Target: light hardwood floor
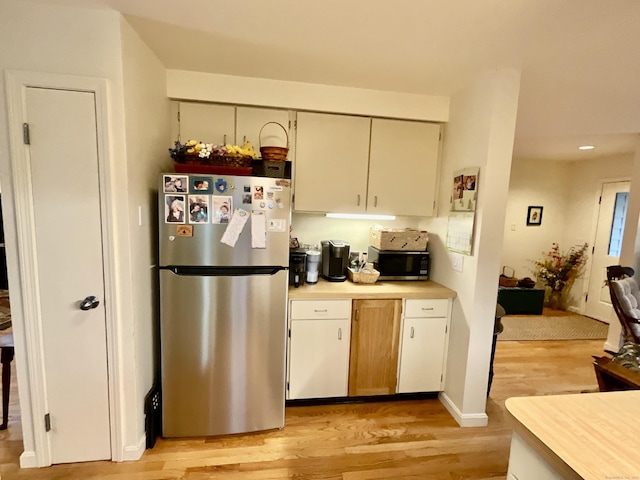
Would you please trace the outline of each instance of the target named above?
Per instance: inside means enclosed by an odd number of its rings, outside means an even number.
[[[0,432],[0,479],[76,480],[95,479],[121,480],[150,479],[176,479],[193,480],[216,479],[242,480],[301,479],[332,479],[355,480],[384,479],[506,479],[511,429],[504,411],[504,399],[514,396],[578,393],[598,390],[591,355],[602,355],[603,340],[560,341],[498,342],[495,363],[495,375],[487,407],[489,422],[488,427],[460,428],[437,399],[315,406],[299,406],[286,408],[286,424],[284,430],[228,437],[169,440],[160,439],[152,450],[147,450],[140,461],[126,463],[98,462],[55,466],[42,469],[18,469],[22,446],[15,392],[12,388],[11,420],[8,431]]]

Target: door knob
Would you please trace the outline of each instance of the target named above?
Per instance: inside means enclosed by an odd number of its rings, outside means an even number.
[[[92,309],[95,309],[99,304],[100,303],[98,298],[94,296],[87,296],[85,299],[80,302],[80,309],[84,311]]]

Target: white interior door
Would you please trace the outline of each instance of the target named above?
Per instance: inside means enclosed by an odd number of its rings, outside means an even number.
[[[588,295],[585,308],[585,315],[609,323],[614,314],[608,287],[605,282],[606,278],[606,266],[619,264],[621,247],[627,208],[628,194],[631,183],[627,181],[603,183],[595,239],[593,247],[591,270],[589,278]]]
[[[95,99],[94,93],[41,88],[26,88],[26,114],[30,132],[30,153],[37,273],[42,327],[46,402],[50,416],[51,429],[48,436],[52,463],[76,462],[111,458],[111,452],[104,297],[103,261],[98,166]],[[80,302],[88,296],[96,296],[100,302],[96,308],[81,311]]]

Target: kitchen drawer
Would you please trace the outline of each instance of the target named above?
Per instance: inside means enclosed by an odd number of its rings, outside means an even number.
[[[448,309],[449,299],[406,299],[405,304],[404,317],[410,318],[423,317],[446,317],[448,314]]]
[[[330,319],[351,318],[351,299],[341,299],[339,300],[291,300],[290,318],[293,320],[300,319],[321,319],[325,318]]]

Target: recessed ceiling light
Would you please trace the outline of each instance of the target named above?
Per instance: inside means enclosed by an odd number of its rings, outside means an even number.
[[[585,145],[577,147],[581,150],[591,150],[595,148],[595,146],[591,145]]]

